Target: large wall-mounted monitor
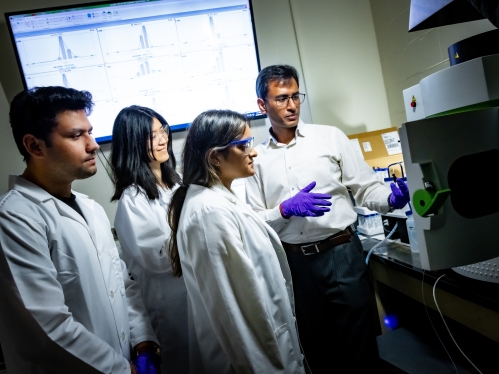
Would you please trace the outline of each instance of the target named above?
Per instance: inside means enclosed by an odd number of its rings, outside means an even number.
[[[259,71],[259,60],[250,0],[143,0],[84,4],[63,7],[8,13],[6,15],[25,88],[41,86],[63,86],[91,92],[95,103],[93,112],[89,118],[94,128],[94,135],[98,142],[110,141],[114,118],[122,108],[134,104],[152,108],[164,116],[173,130],[186,128],[198,114],[207,109],[230,109],[243,113],[252,118],[262,117],[256,103],[255,81]]]

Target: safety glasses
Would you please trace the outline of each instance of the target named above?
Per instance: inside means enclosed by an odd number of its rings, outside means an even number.
[[[253,147],[254,139],[254,137],[250,137],[248,138],[234,141],[230,143],[229,142],[229,146],[233,145],[238,146],[243,150],[245,155],[248,155]]]

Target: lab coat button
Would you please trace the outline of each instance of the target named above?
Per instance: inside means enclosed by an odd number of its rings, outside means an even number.
[[[114,292],[112,291],[111,290],[110,295],[111,299],[115,298],[114,297]]]
[[[124,332],[122,332],[121,336],[121,340],[124,341],[125,341],[126,336]]]

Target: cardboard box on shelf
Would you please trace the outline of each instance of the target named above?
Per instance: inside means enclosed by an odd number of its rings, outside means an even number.
[[[398,135],[397,127],[391,127],[385,129],[349,135],[348,138],[355,141],[357,150],[359,148],[367,164],[373,168],[385,168],[389,165],[398,162],[403,162],[403,158]],[[390,175],[394,173],[398,177],[402,177],[400,167],[392,167],[390,171]]]

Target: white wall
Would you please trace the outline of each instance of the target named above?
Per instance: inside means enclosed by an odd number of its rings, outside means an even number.
[[[335,125],[348,134],[370,131],[390,127],[390,122],[380,63],[370,5],[368,0],[356,0],[352,1],[340,0],[291,0],[296,27],[298,44],[305,76],[312,116],[315,123]]]
[[[372,11],[381,63],[386,90],[391,121],[393,126],[401,126],[406,120],[402,91],[407,88],[417,84],[427,76],[450,66],[447,51],[448,47],[456,42],[466,38],[496,28],[487,20],[482,20],[447,26],[415,32],[408,33],[410,0],[370,0]]]
[[[307,100],[302,109],[302,117],[305,121],[338,126],[348,134],[388,127],[389,121],[386,97],[375,39],[374,28],[368,0],[347,1],[343,0],[253,0],[255,22],[261,67],[277,63],[285,63],[293,65],[297,68],[302,78],[300,90],[307,94]],[[0,194],[7,189],[7,174],[22,173],[23,167],[20,155],[13,142],[8,121],[8,104],[15,94],[23,89],[4,17],[0,17],[0,82],[3,87],[0,91],[0,160]],[[103,205],[112,223],[116,206],[108,201],[112,193],[112,185],[103,168],[101,164],[95,177],[75,182],[74,189],[90,196]],[[0,13],[43,7],[82,3],[82,0],[44,0],[42,5],[38,0],[1,0]],[[251,126],[256,142],[262,142],[267,135],[268,123],[259,119]],[[179,156],[186,132],[174,133],[174,152]],[[108,156],[110,145],[102,145],[103,152]]]
[[[0,81],[0,195],[8,189],[8,175],[18,173],[24,169],[24,165],[20,153],[19,153],[15,144],[8,118],[9,105]]]

